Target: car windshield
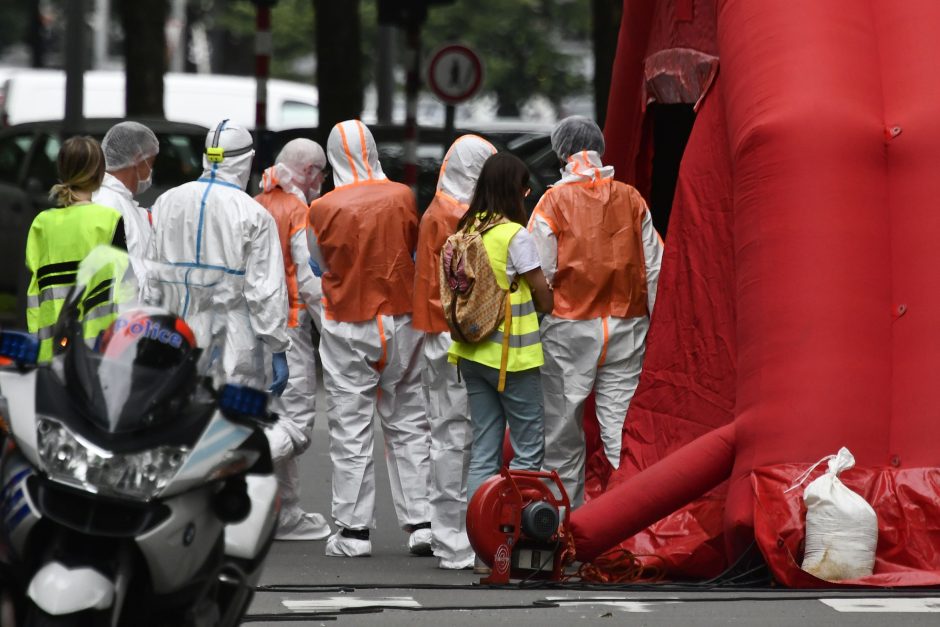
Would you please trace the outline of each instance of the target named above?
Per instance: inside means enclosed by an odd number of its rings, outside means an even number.
[[[170,421],[179,415],[200,382],[214,380],[214,388],[222,384],[220,371],[225,327],[214,314],[217,294],[226,289],[227,275],[219,270],[179,267],[136,260],[132,264],[124,251],[100,246],[80,263],[76,284],[66,301],[56,327],[53,367],[60,371],[71,399],[82,414],[100,429],[110,433],[127,433]]]

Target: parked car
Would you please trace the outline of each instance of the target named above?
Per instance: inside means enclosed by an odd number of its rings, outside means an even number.
[[[496,124],[483,126],[479,128],[463,128],[450,132],[440,127],[421,127],[418,136],[417,160],[418,165],[417,200],[419,212],[423,212],[434,196],[441,164],[445,153],[455,138],[467,133],[477,134],[490,141],[500,150],[508,150],[525,161],[530,170],[530,187],[532,191],[526,202],[530,213],[546,189],[559,178],[557,159],[551,151],[549,133],[551,127],[546,125],[520,125],[515,127]],[[400,125],[370,125],[378,150],[383,170],[390,179],[401,182],[404,177],[404,148],[405,128]],[[264,148],[259,154],[259,165],[263,167],[270,164],[282,146],[294,138],[305,137],[320,142],[325,148],[328,132],[321,133],[319,128],[296,128],[273,133],[263,142]],[[329,180],[324,183],[323,193],[330,190],[333,182]]]
[[[28,123],[0,130],[0,270],[0,323],[24,325],[26,274],[24,264],[26,235],[34,217],[42,210],[53,206],[47,194],[57,180],[56,159],[60,145],[65,138],[61,120]],[[138,198],[143,206],[148,206],[165,190],[198,177],[202,170],[201,159],[208,128],[199,125],[142,119],[141,122],[153,129],[160,143],[160,151],[155,162],[152,188]],[[85,119],[80,134],[87,134],[100,140],[110,127],[122,119]]]

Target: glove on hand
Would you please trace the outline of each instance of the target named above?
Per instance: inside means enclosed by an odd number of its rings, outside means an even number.
[[[287,385],[289,374],[289,370],[285,351],[278,353],[274,353],[272,357],[273,382],[269,389],[270,393],[277,397],[281,396]]]

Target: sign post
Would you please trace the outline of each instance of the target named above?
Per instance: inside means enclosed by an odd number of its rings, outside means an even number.
[[[446,105],[445,122],[446,135],[453,135],[455,122],[455,106],[469,99],[479,91],[483,81],[483,64],[479,56],[469,47],[459,44],[449,44],[438,49],[432,56],[428,66],[428,84],[433,94]]]

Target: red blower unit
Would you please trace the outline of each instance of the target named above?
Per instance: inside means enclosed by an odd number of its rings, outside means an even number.
[[[560,533],[560,522],[567,529],[570,502],[557,473],[511,470],[504,467],[499,475],[491,477],[480,486],[469,503],[467,515],[467,531],[470,542],[477,556],[492,569],[491,575],[480,580],[482,584],[507,584],[511,578],[561,580],[567,543]],[[554,482],[559,498],[547,482]]]

